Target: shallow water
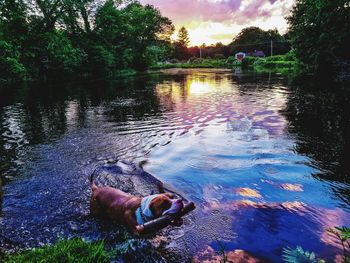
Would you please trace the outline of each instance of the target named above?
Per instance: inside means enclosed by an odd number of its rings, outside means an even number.
[[[257,257],[262,257],[273,262],[280,262],[283,248],[300,246],[332,261],[341,251],[339,244],[327,232],[328,227],[350,225],[349,172],[346,157],[349,152],[349,116],[346,110],[349,100],[347,95],[320,91],[305,91],[305,88],[288,84],[288,79],[278,75],[253,75],[235,74],[227,70],[198,70],[169,70],[163,73],[111,82],[100,81],[65,85],[14,88],[2,91],[0,102],[0,162],[4,184],[3,212],[0,218],[0,248],[6,251],[16,247],[31,247],[54,241],[59,237],[82,236],[93,240],[103,236],[104,228],[87,218],[89,193],[87,176],[97,165],[118,159],[146,162],[145,170],[183,193],[197,204],[198,208],[195,213],[195,227],[177,232],[177,238],[183,238],[193,256],[206,251],[220,250],[219,241],[227,251],[242,249]]]

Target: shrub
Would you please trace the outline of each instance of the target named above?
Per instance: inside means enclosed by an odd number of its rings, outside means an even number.
[[[232,64],[233,67],[238,67],[242,65],[242,62],[239,60],[234,60]]]
[[[190,64],[191,63],[198,58],[196,57],[191,57],[189,60]]]
[[[177,59],[171,59],[168,61],[172,64],[176,64],[179,63],[179,60]]]
[[[284,55],[274,55],[276,56],[271,56],[266,58],[267,61],[282,61],[286,60],[286,56]]]
[[[192,63],[195,64],[200,64],[204,62],[204,59],[202,58],[197,58],[193,60]]]
[[[245,69],[253,66],[254,62],[260,58],[248,56],[246,57],[242,60],[242,65],[241,63],[242,68],[246,68]]]
[[[235,61],[236,61],[235,57],[233,56],[229,56],[226,61],[227,64],[233,64],[234,62]]]

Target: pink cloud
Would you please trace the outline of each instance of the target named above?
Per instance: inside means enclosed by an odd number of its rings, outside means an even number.
[[[213,2],[208,0],[147,0],[141,0],[141,3],[145,4],[149,4],[153,5],[161,10],[164,15],[172,19],[175,24],[187,21],[204,21],[221,22],[226,21],[232,19],[234,15],[240,7],[241,0],[226,0],[217,2]]]
[[[173,20],[174,24],[179,24],[194,21],[198,22],[202,21],[219,22],[234,22],[238,24],[243,24],[260,17],[266,18],[271,16],[272,11],[277,4],[283,13],[285,12],[284,7],[288,1],[282,0],[269,0],[251,1],[246,7],[240,9],[242,3],[247,0],[223,0],[219,1],[205,0],[141,0],[141,3],[146,4],[150,4],[160,9],[163,14]],[[264,6],[269,8],[268,10],[264,9]],[[278,5],[282,3],[282,6]]]

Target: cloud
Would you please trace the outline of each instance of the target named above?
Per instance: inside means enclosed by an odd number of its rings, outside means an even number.
[[[161,10],[164,15],[172,19],[174,23],[185,22],[193,20],[220,22],[226,21],[231,19],[238,10],[241,4],[241,0],[226,0],[222,1],[202,0],[140,0],[144,4],[149,4],[153,5]]]
[[[252,26],[257,26],[265,30],[276,28],[283,34],[287,28],[287,23],[284,17],[288,15],[296,0],[140,0],[142,4],[150,4],[160,9],[163,15],[170,18],[178,30],[183,25],[189,30],[191,40],[191,44],[196,45],[204,43],[209,44],[221,41],[228,44],[236,34],[245,27]]]
[[[281,13],[284,13],[290,9],[290,3],[295,1],[283,0],[262,0],[258,1],[254,0],[140,0],[144,4],[151,4],[160,9],[164,15],[172,19],[175,24],[182,23],[186,23],[194,20],[206,22],[210,21],[213,22],[234,22],[245,23],[251,20],[264,17],[266,18],[272,15],[272,12],[278,7]]]

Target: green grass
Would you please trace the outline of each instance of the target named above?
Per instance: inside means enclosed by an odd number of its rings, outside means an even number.
[[[181,63],[181,62],[176,63],[164,64],[157,64],[152,66],[150,70],[166,69],[175,68],[231,68],[231,66],[227,61],[226,59],[194,59],[196,60]]]
[[[59,241],[56,245],[50,246],[47,245],[40,248],[29,250],[15,254],[7,255],[4,260],[5,263],[46,263],[59,263],[63,262],[86,263],[92,262],[90,263],[100,262],[98,263],[110,262],[110,254],[106,251],[105,246],[103,241],[91,243],[86,242],[79,238],[68,240],[63,240]]]

